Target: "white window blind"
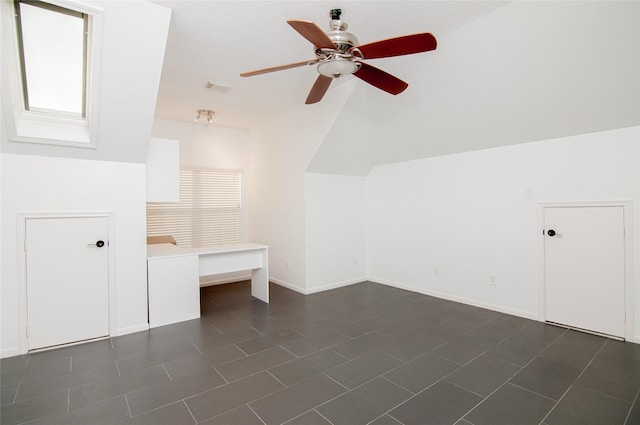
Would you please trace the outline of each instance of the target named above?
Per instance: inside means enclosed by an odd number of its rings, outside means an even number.
[[[190,247],[200,247],[231,243],[240,243],[242,238],[241,223],[241,173],[237,171],[190,169],[180,169],[180,201],[176,203],[161,203],[147,204],[147,236],[172,235],[179,246]]]

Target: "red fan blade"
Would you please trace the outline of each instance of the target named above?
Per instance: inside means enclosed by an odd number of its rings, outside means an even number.
[[[354,75],[364,81],[378,88],[391,94],[396,95],[404,91],[408,87],[407,83],[388,73],[370,65],[361,62],[361,68],[352,75]]]
[[[246,72],[240,74],[241,77],[248,77],[268,73],[288,69],[302,66],[306,65],[310,65],[318,62],[320,60],[314,59],[300,62],[283,65],[267,68]]]
[[[334,44],[324,31],[313,22],[304,20],[288,20],[287,23],[317,48],[329,48],[334,49],[335,45]]]
[[[328,89],[333,79],[334,78],[323,76],[325,75],[319,75],[310,92],[304,104],[311,104],[319,102],[321,100]]]
[[[419,33],[382,40],[358,46],[357,47],[362,53],[365,59],[372,59],[397,56],[405,55],[435,50],[437,46],[437,42],[434,36],[429,33]]]

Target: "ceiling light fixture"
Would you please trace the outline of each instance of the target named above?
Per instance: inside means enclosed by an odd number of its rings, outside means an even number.
[[[216,88],[223,90],[227,90],[232,88],[234,87],[230,84],[218,81],[210,80],[205,84],[205,87],[209,89]]]
[[[198,110],[196,115],[194,119],[195,122],[198,122],[203,114],[206,115],[207,121],[210,125],[213,121],[213,116],[215,112],[211,110],[199,109],[201,110]]]
[[[323,75],[329,77],[335,78],[339,78],[340,76],[352,74],[360,68],[360,63],[338,57],[333,58],[325,61],[320,62],[317,67],[318,72]]]

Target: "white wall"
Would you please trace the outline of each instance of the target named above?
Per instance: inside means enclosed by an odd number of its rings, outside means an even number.
[[[479,305],[535,319],[538,311],[537,278],[537,204],[546,201],[633,200],[637,211],[639,200],[639,163],[640,127],[622,129],[406,162],[375,167],[368,178],[367,208],[368,260],[370,278],[376,281]],[[640,284],[636,259],[635,272],[635,288],[636,336],[640,331]],[[638,235],[640,228],[636,211],[634,234],[636,249],[634,258],[638,259]],[[496,274],[496,287],[489,286],[489,274]],[[533,190],[533,199],[525,199],[526,190]]]
[[[248,159],[248,141],[249,133],[245,130],[220,127],[198,123],[188,123],[162,119],[155,119],[151,133],[153,137],[180,140],[180,166],[186,168],[201,168],[246,170]]]
[[[113,211],[115,219],[115,240],[110,241],[115,250],[116,295],[117,309],[116,325],[118,334],[122,334],[147,329],[146,247],[145,242],[145,165],[140,164],[9,154],[3,154],[1,167],[2,219],[2,329],[1,352],[3,357],[17,354],[18,345],[17,264],[17,214],[23,212],[80,212]]]
[[[31,143],[19,143],[2,140],[2,152],[14,153],[144,163],[152,124],[171,14],[170,9],[142,0],[112,1],[86,0],[88,5],[102,9],[103,23],[102,27],[101,54],[96,63],[100,68],[98,89],[90,95],[98,98],[98,107],[94,117],[97,128],[96,141],[97,149],[92,149],[43,145]]]
[[[171,13],[170,9],[142,0],[119,2],[87,0],[90,5],[103,9],[102,54],[97,63],[100,67],[100,79],[97,92],[91,94],[99,97],[97,115],[97,149],[91,149],[13,142],[8,140],[4,126],[0,128],[2,157],[1,205],[2,242],[1,322],[0,353],[2,357],[18,353],[17,314],[16,213],[23,212],[71,211],[115,211],[115,221],[117,310],[116,329],[119,334],[147,329],[145,219],[145,160],[151,129]]]
[[[306,294],[359,282],[366,280],[366,246],[365,201],[366,177],[332,175],[306,172],[305,176],[306,248]]]
[[[344,103],[353,89],[353,84],[345,83],[331,88],[321,103],[310,105],[301,105],[279,116],[250,133],[248,183],[250,240],[254,242],[269,245],[269,271],[271,280],[280,284],[301,292],[306,291],[305,212],[305,182],[304,174],[312,158],[340,111]]]

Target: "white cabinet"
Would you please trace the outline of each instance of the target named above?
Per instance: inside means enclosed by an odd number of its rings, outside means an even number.
[[[147,202],[179,202],[179,169],[180,145],[178,140],[162,139],[151,139],[149,145],[146,164],[147,188]]]
[[[190,255],[168,256],[148,259],[148,290],[149,324],[151,328],[188,320],[200,318],[200,292],[198,270],[199,259],[197,254]]]

